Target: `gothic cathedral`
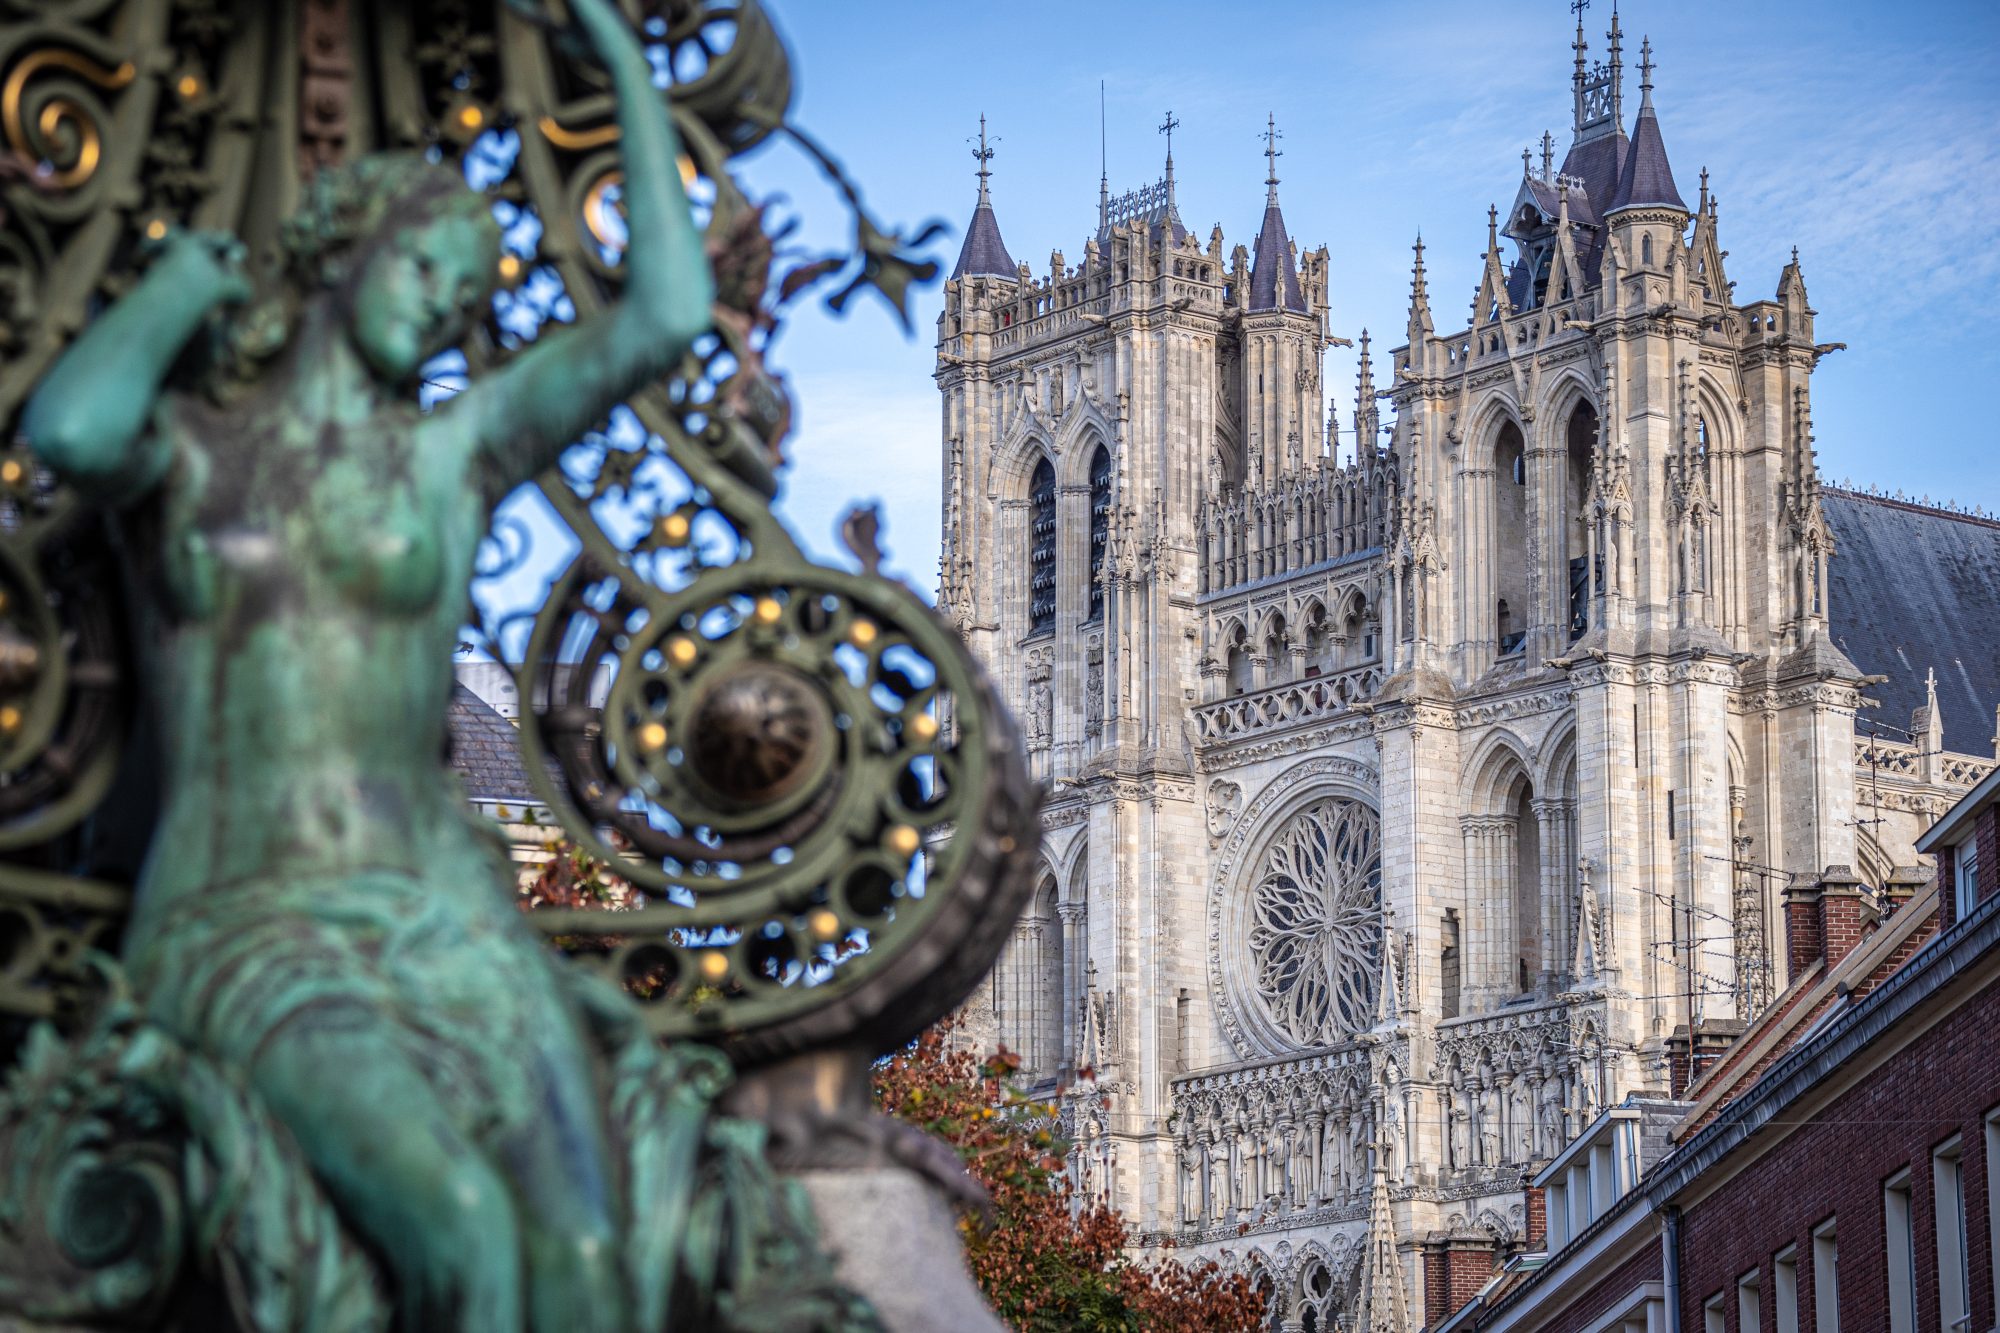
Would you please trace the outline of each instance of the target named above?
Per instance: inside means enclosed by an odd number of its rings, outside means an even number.
[[[1043,885],[971,1016],[976,1035],[1021,1052],[1029,1078],[1063,1095],[1079,1176],[1157,1242],[1252,1270],[1274,1297],[1274,1330],[1411,1330],[1522,1247],[1528,1175],[1606,1108],[1681,1092],[1704,1058],[1787,987],[1783,918],[1788,884],[1839,878],[1884,907],[1931,875],[1911,845],[1929,819],[1991,769],[2000,666],[1955,640],[2000,626],[1963,572],[2000,563],[2000,526],[1972,515],[1823,485],[1814,460],[1810,378],[1825,355],[1795,251],[1768,298],[1738,300],[1705,171],[1691,204],[1669,161],[1646,47],[1631,121],[1616,15],[1602,62],[1577,30],[1571,144],[1526,154],[1511,205],[1488,213],[1484,268],[1467,325],[1438,324],[1417,243],[1404,341],[1377,374],[1363,333],[1350,459],[1337,458],[1322,379],[1333,275],[1326,248],[1301,252],[1287,231],[1273,150],[1260,231],[1248,248],[1184,228],[1173,177],[1100,204],[1078,265],[1056,252],[1039,278],[1004,246],[981,152],[979,198],[940,316],[936,379],[943,396],[944,542],[939,601],[1011,696],[1048,798]]]

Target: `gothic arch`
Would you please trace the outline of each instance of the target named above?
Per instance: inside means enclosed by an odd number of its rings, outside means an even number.
[[[1573,717],[1550,729],[1537,749],[1535,770],[1537,790],[1552,796],[1574,796],[1577,784],[1576,761],[1576,727]]]
[[[1506,424],[1513,424],[1525,440],[1529,433],[1519,405],[1512,393],[1504,389],[1497,388],[1488,391],[1473,408],[1470,418],[1470,429],[1464,437],[1474,444],[1467,461],[1471,466],[1491,464],[1493,451]]]
[[[1705,370],[1697,374],[1694,385],[1696,411],[1710,426],[1711,452],[1733,452],[1740,447],[1743,428],[1734,404],[1737,395],[1731,392],[1712,375]]]
[[[987,493],[1003,501],[1025,499],[1033,472],[1040,461],[1047,458],[1059,479],[1063,469],[1063,451],[1031,422],[1025,422],[1010,432],[994,450],[988,468]]]
[[[1556,372],[1542,389],[1537,410],[1537,419],[1549,423],[1549,429],[1561,431],[1580,402],[1587,405],[1602,418],[1602,410],[1598,398],[1598,389],[1584,373],[1574,365],[1569,365]]]
[[[1119,460],[1119,451],[1113,444],[1117,437],[1115,429],[1094,407],[1080,407],[1072,411],[1055,432],[1055,452],[1062,461],[1058,464],[1058,485],[1079,486],[1088,484],[1089,461],[1096,448],[1103,447],[1110,455],[1115,473]]]
[[[1475,749],[1472,759],[1464,765],[1462,786],[1467,812],[1477,814],[1500,814],[1518,792],[1519,785],[1524,781],[1532,787],[1538,769],[1532,758],[1534,750],[1509,729],[1502,727],[1490,731]]]

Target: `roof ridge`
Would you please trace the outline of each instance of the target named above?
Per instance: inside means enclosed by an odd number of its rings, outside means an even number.
[[[2000,530],[2000,517],[1976,505],[1970,508],[1959,507],[1949,500],[1931,501],[1928,496],[1921,499],[1911,498],[1899,491],[1893,495],[1872,486],[1862,485],[1858,486],[1845,480],[1835,483],[1821,482],[1822,492],[1893,508],[1934,515]]]

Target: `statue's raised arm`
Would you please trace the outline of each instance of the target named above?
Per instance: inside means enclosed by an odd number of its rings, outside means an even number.
[[[671,370],[709,324],[713,285],[700,237],[693,225],[679,170],[680,146],[665,101],[653,83],[653,68],[632,32],[609,0],[571,0],[574,17],[590,38],[613,83],[624,158],[623,194],[628,228],[623,299],[607,311],[575,327],[548,334],[508,366],[478,381],[437,418],[446,430],[469,431],[469,443],[492,498],[551,465],[561,450],[626,397]]]
[[[242,270],[243,246],[230,234],[175,231],[165,233],[159,257],[136,288],[89,327],[47,373],[25,411],[22,430],[37,455],[62,478],[92,497],[118,502],[136,498],[157,484],[171,459],[169,437],[148,428],[165,379],[190,340],[217,306],[238,304],[250,297],[250,286]]]

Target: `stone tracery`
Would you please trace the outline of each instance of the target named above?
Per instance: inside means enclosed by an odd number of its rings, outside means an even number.
[[[1342,1040],[1368,1025],[1381,946],[1379,825],[1373,810],[1349,798],[1330,798],[1302,812],[1266,854],[1248,906],[1253,924],[1247,938],[1258,994],[1276,1025],[1301,1047]]]

